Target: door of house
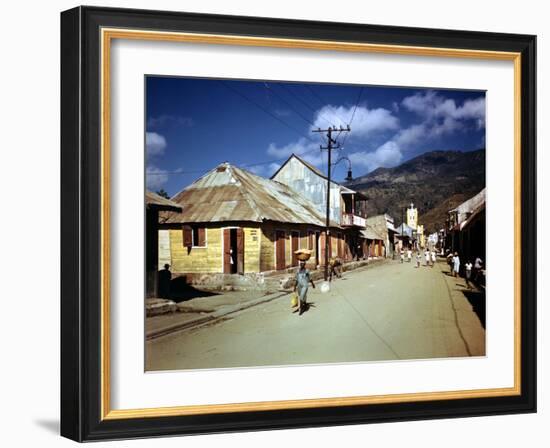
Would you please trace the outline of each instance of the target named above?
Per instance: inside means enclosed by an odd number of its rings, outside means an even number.
[[[299,262],[299,261],[295,252],[299,249],[299,239],[300,235],[298,231],[292,231],[291,234],[291,240],[292,262],[292,266],[298,266]]]
[[[315,232],[315,252],[316,266],[318,266],[321,264],[320,249],[320,232]]]
[[[244,274],[244,233],[242,228],[231,228],[229,229],[223,229],[223,272],[229,274]]]
[[[281,270],[286,268],[286,261],[285,244],[286,236],[284,231],[276,231],[276,269]]]

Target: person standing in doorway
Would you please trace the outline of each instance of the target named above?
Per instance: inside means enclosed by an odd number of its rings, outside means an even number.
[[[478,256],[477,256],[474,262],[473,281],[479,281],[479,275],[480,275],[483,264],[483,263],[480,257]]]
[[[300,261],[300,267],[296,275],[294,290],[298,295],[298,311],[300,316],[306,309],[307,305],[307,293],[310,282],[313,288],[315,288],[315,284],[311,278],[310,271],[306,267],[306,261]]]

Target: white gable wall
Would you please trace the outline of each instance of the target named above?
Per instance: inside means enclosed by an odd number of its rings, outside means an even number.
[[[288,186],[314,204],[318,211],[325,216],[326,210],[326,200],[327,180],[315,173],[293,156],[280,170],[273,179]],[[341,220],[341,198],[339,185],[331,182],[330,197],[330,219],[339,224]]]

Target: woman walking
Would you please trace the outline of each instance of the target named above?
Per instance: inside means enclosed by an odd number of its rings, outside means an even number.
[[[299,301],[298,302],[298,310],[300,315],[305,311],[307,304],[306,300],[307,298],[307,293],[310,282],[313,288],[316,288],[311,278],[310,271],[306,267],[306,261],[300,261],[300,268],[296,275],[296,279],[294,288],[294,292],[297,292]]]

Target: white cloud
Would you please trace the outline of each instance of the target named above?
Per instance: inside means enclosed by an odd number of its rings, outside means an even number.
[[[288,157],[292,154],[296,154],[299,155],[309,151],[319,146],[317,144],[303,137],[298,140],[283,146],[278,146],[274,143],[270,144],[267,150],[267,154],[274,157],[279,158],[283,158]]]
[[[147,189],[152,190],[157,190],[164,186],[168,180],[168,171],[159,168],[153,165],[148,165],[146,168],[146,185]]]
[[[398,132],[393,139],[402,149],[406,149],[418,142],[437,138],[448,135],[465,128],[469,120],[474,121],[478,130],[485,127],[485,98],[481,97],[471,100],[467,100],[459,107],[453,99],[448,99],[432,91],[427,91],[404,98],[401,104],[408,110],[419,115],[425,120],[421,123],[413,125]]]
[[[379,167],[392,167],[397,165],[401,162],[403,157],[399,146],[393,141],[388,141],[379,147],[374,151],[370,152],[362,151],[353,153],[349,155],[353,167],[361,166],[367,169],[368,173]]]
[[[449,122],[450,118],[457,121],[475,120],[477,124],[481,129],[485,124],[485,98],[481,97],[471,100],[466,100],[460,107],[456,104],[455,100],[446,98],[433,91],[429,90],[421,93],[417,93],[402,100],[402,105],[408,110],[431,120],[440,120]],[[454,129],[457,125],[455,124],[453,129]]]
[[[163,154],[167,144],[165,137],[155,132],[146,132],[146,153],[147,157],[155,156]]]
[[[326,119],[334,120],[333,125],[344,127],[351,123],[351,132],[350,137],[363,137],[378,132],[398,129],[399,125],[398,119],[388,110],[383,108],[369,109],[363,106],[359,106],[355,111],[355,105],[350,107],[328,105],[316,112],[314,124],[313,128],[326,128],[327,124]]]
[[[420,140],[424,138],[427,132],[425,124],[415,124],[407,128],[400,130],[393,138],[396,143],[400,146],[406,147],[415,143]]]

